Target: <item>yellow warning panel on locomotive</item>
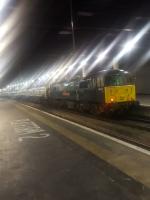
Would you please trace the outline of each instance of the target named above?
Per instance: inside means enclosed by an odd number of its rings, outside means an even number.
[[[135,85],[126,85],[124,86],[111,86],[105,87],[105,103],[109,103],[126,102],[135,101],[136,99]]]

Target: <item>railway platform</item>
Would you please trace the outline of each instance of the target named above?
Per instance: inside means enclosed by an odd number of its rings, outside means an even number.
[[[1,100],[0,103],[0,188],[0,199],[5,200],[42,200],[48,200],[52,199],[59,200],[75,200],[79,199],[94,200],[113,200],[148,200],[150,195],[150,151],[144,149],[104,134],[76,123],[26,105],[18,104],[17,102],[8,100]]]
[[[148,107],[150,107],[150,95],[146,94],[148,95],[138,95],[137,98],[139,101],[141,105]]]

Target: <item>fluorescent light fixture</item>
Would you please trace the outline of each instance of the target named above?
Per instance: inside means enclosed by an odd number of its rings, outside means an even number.
[[[80,16],[90,17],[94,15],[94,13],[92,12],[83,11],[79,11],[77,14]]]
[[[131,40],[129,41],[125,44],[123,49],[124,53],[128,53],[129,52],[135,48],[135,45],[136,41],[135,40]]]
[[[132,50],[133,50],[137,42],[150,30],[150,21],[149,23],[145,25],[143,29],[136,35],[135,36],[132,40],[128,41],[124,46],[124,47],[121,52],[117,55],[116,60],[118,60],[122,57],[127,53]]]
[[[87,60],[85,59],[86,60],[82,60],[80,64],[81,67],[86,65],[87,64]]]
[[[71,32],[66,30],[63,30],[61,31],[57,34],[64,35],[71,35],[72,33]]]
[[[8,3],[10,1],[8,0],[0,0],[0,11],[2,11]]]
[[[99,54],[97,60],[96,61],[97,63],[105,59],[106,57],[107,52],[105,50],[104,52]]]

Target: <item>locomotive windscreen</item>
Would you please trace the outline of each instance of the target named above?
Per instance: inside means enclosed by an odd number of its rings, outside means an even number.
[[[132,81],[130,77],[126,74],[122,73],[117,73],[119,74],[112,74],[106,75],[105,80],[105,86],[117,86],[128,85],[132,83]]]

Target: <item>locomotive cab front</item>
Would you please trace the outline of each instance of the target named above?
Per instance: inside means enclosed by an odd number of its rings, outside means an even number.
[[[112,106],[125,105],[129,106],[135,104],[136,102],[136,97],[135,82],[133,77],[127,72],[123,70],[110,70],[109,72],[105,74],[104,81],[104,98],[105,104],[112,107]]]

